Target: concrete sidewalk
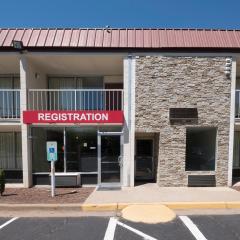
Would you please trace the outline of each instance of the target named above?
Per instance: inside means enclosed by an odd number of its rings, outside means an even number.
[[[121,190],[117,190],[95,189],[83,203],[68,203],[64,204],[60,203],[48,204],[44,203],[32,204],[22,204],[4,203],[0,204],[0,212],[17,212],[21,211],[32,212],[32,211],[36,212],[41,211],[53,213],[57,211],[63,212],[70,211],[92,211],[96,212],[103,211],[118,212],[125,208],[125,207],[137,204],[163,205],[175,210],[186,209],[235,209],[240,210],[240,192],[227,187],[198,188],[180,187],[158,187],[157,184],[147,184],[131,188],[124,188]]]
[[[170,203],[181,202],[216,202],[240,202],[240,192],[227,187],[189,188],[191,187],[158,187],[157,184],[149,183],[151,184],[147,184],[131,188],[124,188],[121,190],[95,190],[87,199],[83,204],[94,204],[125,203],[155,203],[166,202]]]

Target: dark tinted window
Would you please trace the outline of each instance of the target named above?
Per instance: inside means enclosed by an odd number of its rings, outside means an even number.
[[[153,146],[152,145],[152,140],[150,139],[140,139],[142,140],[137,140],[137,145],[136,147],[137,151],[136,155],[139,156],[152,156],[152,150]]]
[[[187,129],[186,136],[186,170],[189,171],[205,171],[214,170],[215,168],[215,162],[216,140],[216,128],[189,128],[191,129]]]

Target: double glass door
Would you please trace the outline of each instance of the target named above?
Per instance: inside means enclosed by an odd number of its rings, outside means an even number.
[[[122,166],[123,164],[122,160],[123,138],[122,133],[116,132],[108,133],[110,132],[98,132],[98,185],[103,186],[114,186],[121,185]]]

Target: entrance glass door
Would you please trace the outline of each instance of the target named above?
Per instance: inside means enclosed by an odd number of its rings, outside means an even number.
[[[99,185],[103,185],[107,186],[119,185],[121,184],[122,156],[122,134],[120,133],[105,133],[99,132],[98,135],[98,170],[99,168],[98,177],[98,181]]]

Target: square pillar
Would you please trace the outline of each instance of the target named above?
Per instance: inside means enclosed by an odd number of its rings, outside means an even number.
[[[29,67],[28,62],[25,56],[23,54],[20,58],[20,86],[21,90],[20,95],[20,101],[21,121],[21,125],[22,145],[22,156],[23,176],[23,181],[24,187],[28,188],[32,186],[32,171],[31,152],[31,146],[28,138],[30,129],[27,125],[23,123],[23,111],[27,110],[27,89],[29,78]]]
[[[124,58],[123,64],[124,68],[124,115],[125,119],[124,124],[124,137],[123,158],[123,180],[122,182],[123,186],[134,186],[135,165],[134,161],[135,133],[135,58],[131,56],[127,56],[129,57]]]
[[[232,60],[231,83],[231,99],[230,118],[229,137],[229,150],[228,169],[228,186],[231,187],[232,185],[232,180],[233,164],[233,160],[234,142],[234,134],[235,116],[235,100],[236,82],[236,60],[234,57]]]

